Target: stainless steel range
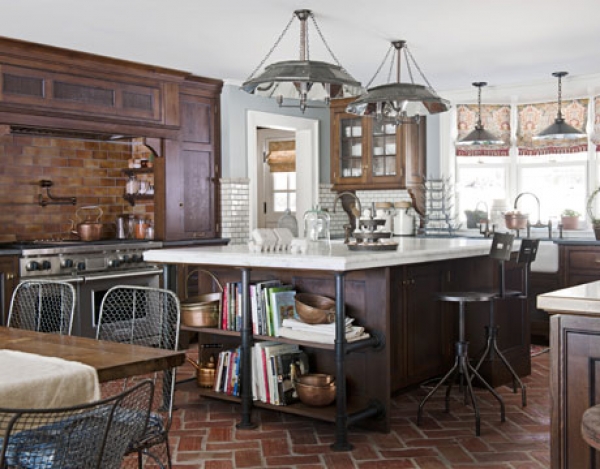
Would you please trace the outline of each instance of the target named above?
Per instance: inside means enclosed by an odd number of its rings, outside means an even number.
[[[160,241],[127,240],[113,241],[82,242],[76,241],[36,241],[7,245],[3,247],[20,250],[19,269],[20,280],[43,279],[67,281],[75,286],[77,293],[76,311],[73,326],[73,335],[95,337],[100,304],[104,295],[109,288],[116,285],[135,285],[159,287],[163,270],[161,266],[143,261],[144,251],[163,247]]]

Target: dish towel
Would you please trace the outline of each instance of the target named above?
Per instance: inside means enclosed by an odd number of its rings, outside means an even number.
[[[92,367],[79,362],[10,350],[0,350],[0,407],[30,409],[69,407],[94,401],[100,399],[100,388],[96,370]]]

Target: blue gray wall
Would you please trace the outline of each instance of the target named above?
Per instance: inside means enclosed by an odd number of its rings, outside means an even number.
[[[308,108],[304,114],[297,108],[280,108],[274,99],[255,96],[240,90],[236,85],[224,85],[221,97],[222,167],[222,178],[248,178],[247,157],[247,150],[246,119],[247,111],[256,111],[298,117],[310,118],[319,120],[320,144],[320,173],[321,183],[328,183],[330,179],[330,114],[328,108]],[[439,135],[440,121],[438,116],[429,116],[427,122],[427,154],[428,176],[439,177],[440,169],[440,140]]]

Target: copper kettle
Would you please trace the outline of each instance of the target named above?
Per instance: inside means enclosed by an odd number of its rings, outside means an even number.
[[[72,224],[71,229],[71,233],[76,235],[83,241],[96,241],[101,238],[102,232],[103,224],[99,221],[103,213],[102,209],[98,206],[87,206],[81,207],[76,211],[76,216],[79,220],[79,215],[80,211],[95,211],[98,213],[94,219],[92,212],[88,212],[86,217],[76,225],[76,221],[70,220]]]
[[[197,363],[187,356],[186,359],[197,371],[196,377],[198,386],[205,388],[210,388],[214,386],[216,368],[213,355],[210,355],[208,364]]]

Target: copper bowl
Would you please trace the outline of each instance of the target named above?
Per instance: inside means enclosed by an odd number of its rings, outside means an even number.
[[[510,212],[505,212],[505,222],[507,229],[525,229],[527,226],[528,218],[528,214],[523,213],[516,211]]]
[[[304,385],[315,386],[327,386],[334,382],[334,379],[332,375],[319,373],[308,374],[302,375],[297,378],[297,382]]]
[[[296,312],[302,321],[308,324],[327,324],[335,322],[335,300],[330,298],[318,295],[306,293],[296,293],[295,298]]]
[[[320,386],[304,384],[298,380],[295,385],[298,396],[301,402],[307,405],[320,407],[330,405],[335,400],[336,390],[336,385],[334,381]]]

